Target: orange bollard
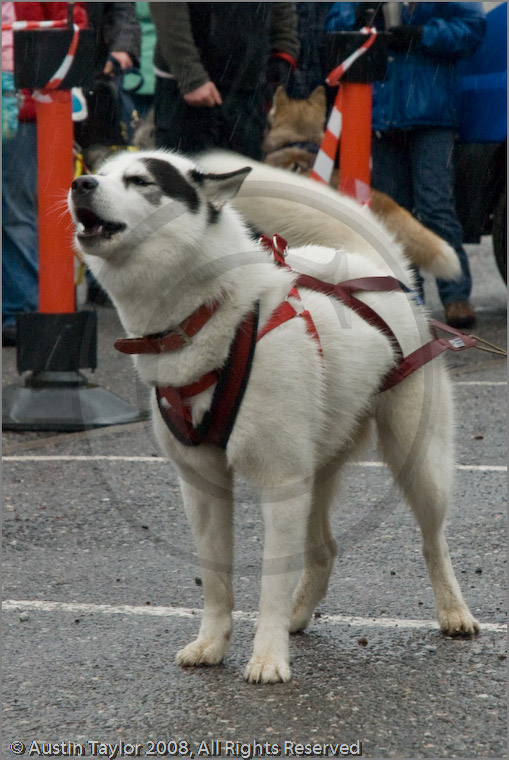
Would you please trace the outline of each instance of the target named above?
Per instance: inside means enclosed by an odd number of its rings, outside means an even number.
[[[97,366],[97,313],[92,310],[76,311],[74,280],[74,256],[72,242],[72,225],[66,202],[68,190],[73,180],[73,135],[71,86],[90,86],[93,80],[94,30],[73,31],[69,48],[69,30],[39,29],[39,31],[15,31],[15,51],[16,87],[40,91],[35,96],[37,123],[39,254],[39,312],[17,314],[17,368],[19,373],[26,373],[23,384],[7,386],[3,392],[2,422],[5,430],[38,430],[68,432],[116,424],[124,424],[141,420],[146,415],[111,392],[89,382],[80,370],[84,368],[94,370]],[[68,54],[55,73],[55,61],[47,52],[55,47]],[[79,40],[83,44],[73,72],[72,60]],[[68,75],[67,89],[56,89]]]
[[[371,84],[343,83],[340,86],[339,109],[342,115],[342,121],[340,141],[340,180],[339,187],[340,191],[362,202],[369,202],[370,198],[371,154],[372,92]]]
[[[75,312],[74,257],[72,242],[72,226],[69,212],[62,207],[73,179],[73,129],[71,92],[67,90],[52,91],[50,102],[36,101],[38,182],[39,268],[39,309],[41,313],[61,314]]]

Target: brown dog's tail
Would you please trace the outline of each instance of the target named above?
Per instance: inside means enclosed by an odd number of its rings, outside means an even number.
[[[441,238],[423,225],[405,209],[400,206],[386,194],[373,189],[371,203],[371,210],[385,225],[402,247],[406,255],[416,267],[424,269],[436,277],[447,280],[455,280],[461,275],[461,269],[459,260],[454,249]]]

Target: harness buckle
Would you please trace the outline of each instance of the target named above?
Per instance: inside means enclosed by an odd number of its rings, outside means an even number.
[[[285,258],[288,256],[287,250],[287,244],[286,240],[279,235],[275,234],[272,238],[272,244],[274,252]]]

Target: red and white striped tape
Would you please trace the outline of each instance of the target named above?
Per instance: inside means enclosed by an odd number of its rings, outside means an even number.
[[[21,20],[8,23],[2,24],[2,31],[34,30],[44,28],[61,28],[67,26],[67,21],[62,19],[60,20],[54,20],[32,21]]]
[[[310,177],[328,185],[331,178],[338,149],[342,123],[342,115],[339,108],[340,91],[339,89],[326,127],[323,140],[315,160]],[[369,36],[366,41],[337,67],[331,71],[325,82],[332,87],[340,84],[340,79],[356,60],[366,53],[375,41],[377,34],[376,28],[363,27],[360,32]]]
[[[43,94],[49,91],[57,89],[67,74],[73,62],[77,47],[79,38],[79,26],[75,24],[73,26],[73,35],[69,49],[64,59],[55,73],[41,91]]]
[[[352,65],[359,58],[366,53],[369,48],[374,44],[377,35],[377,31],[375,27],[363,27],[360,31],[361,34],[369,35],[368,39],[355,51],[349,56],[338,66],[332,70],[326,79],[328,85],[333,87],[337,85],[344,74]]]

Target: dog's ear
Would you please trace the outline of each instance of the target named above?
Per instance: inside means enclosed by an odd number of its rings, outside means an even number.
[[[285,88],[281,85],[279,85],[276,90],[274,94],[272,108],[276,109],[289,101],[289,97],[286,92]]]
[[[274,94],[272,104],[269,112],[267,116],[268,123],[271,127],[274,126],[274,122],[277,114],[283,107],[290,100],[283,86],[279,85],[276,90]]]
[[[318,85],[309,96],[309,101],[324,109],[325,111],[326,105],[326,100],[325,89],[323,85]]]
[[[210,173],[206,174],[194,169],[190,173],[190,177],[200,188],[211,205],[218,211],[223,207],[225,203],[233,199],[237,194],[248,173],[251,171],[251,167],[246,167],[232,172],[221,174]]]

